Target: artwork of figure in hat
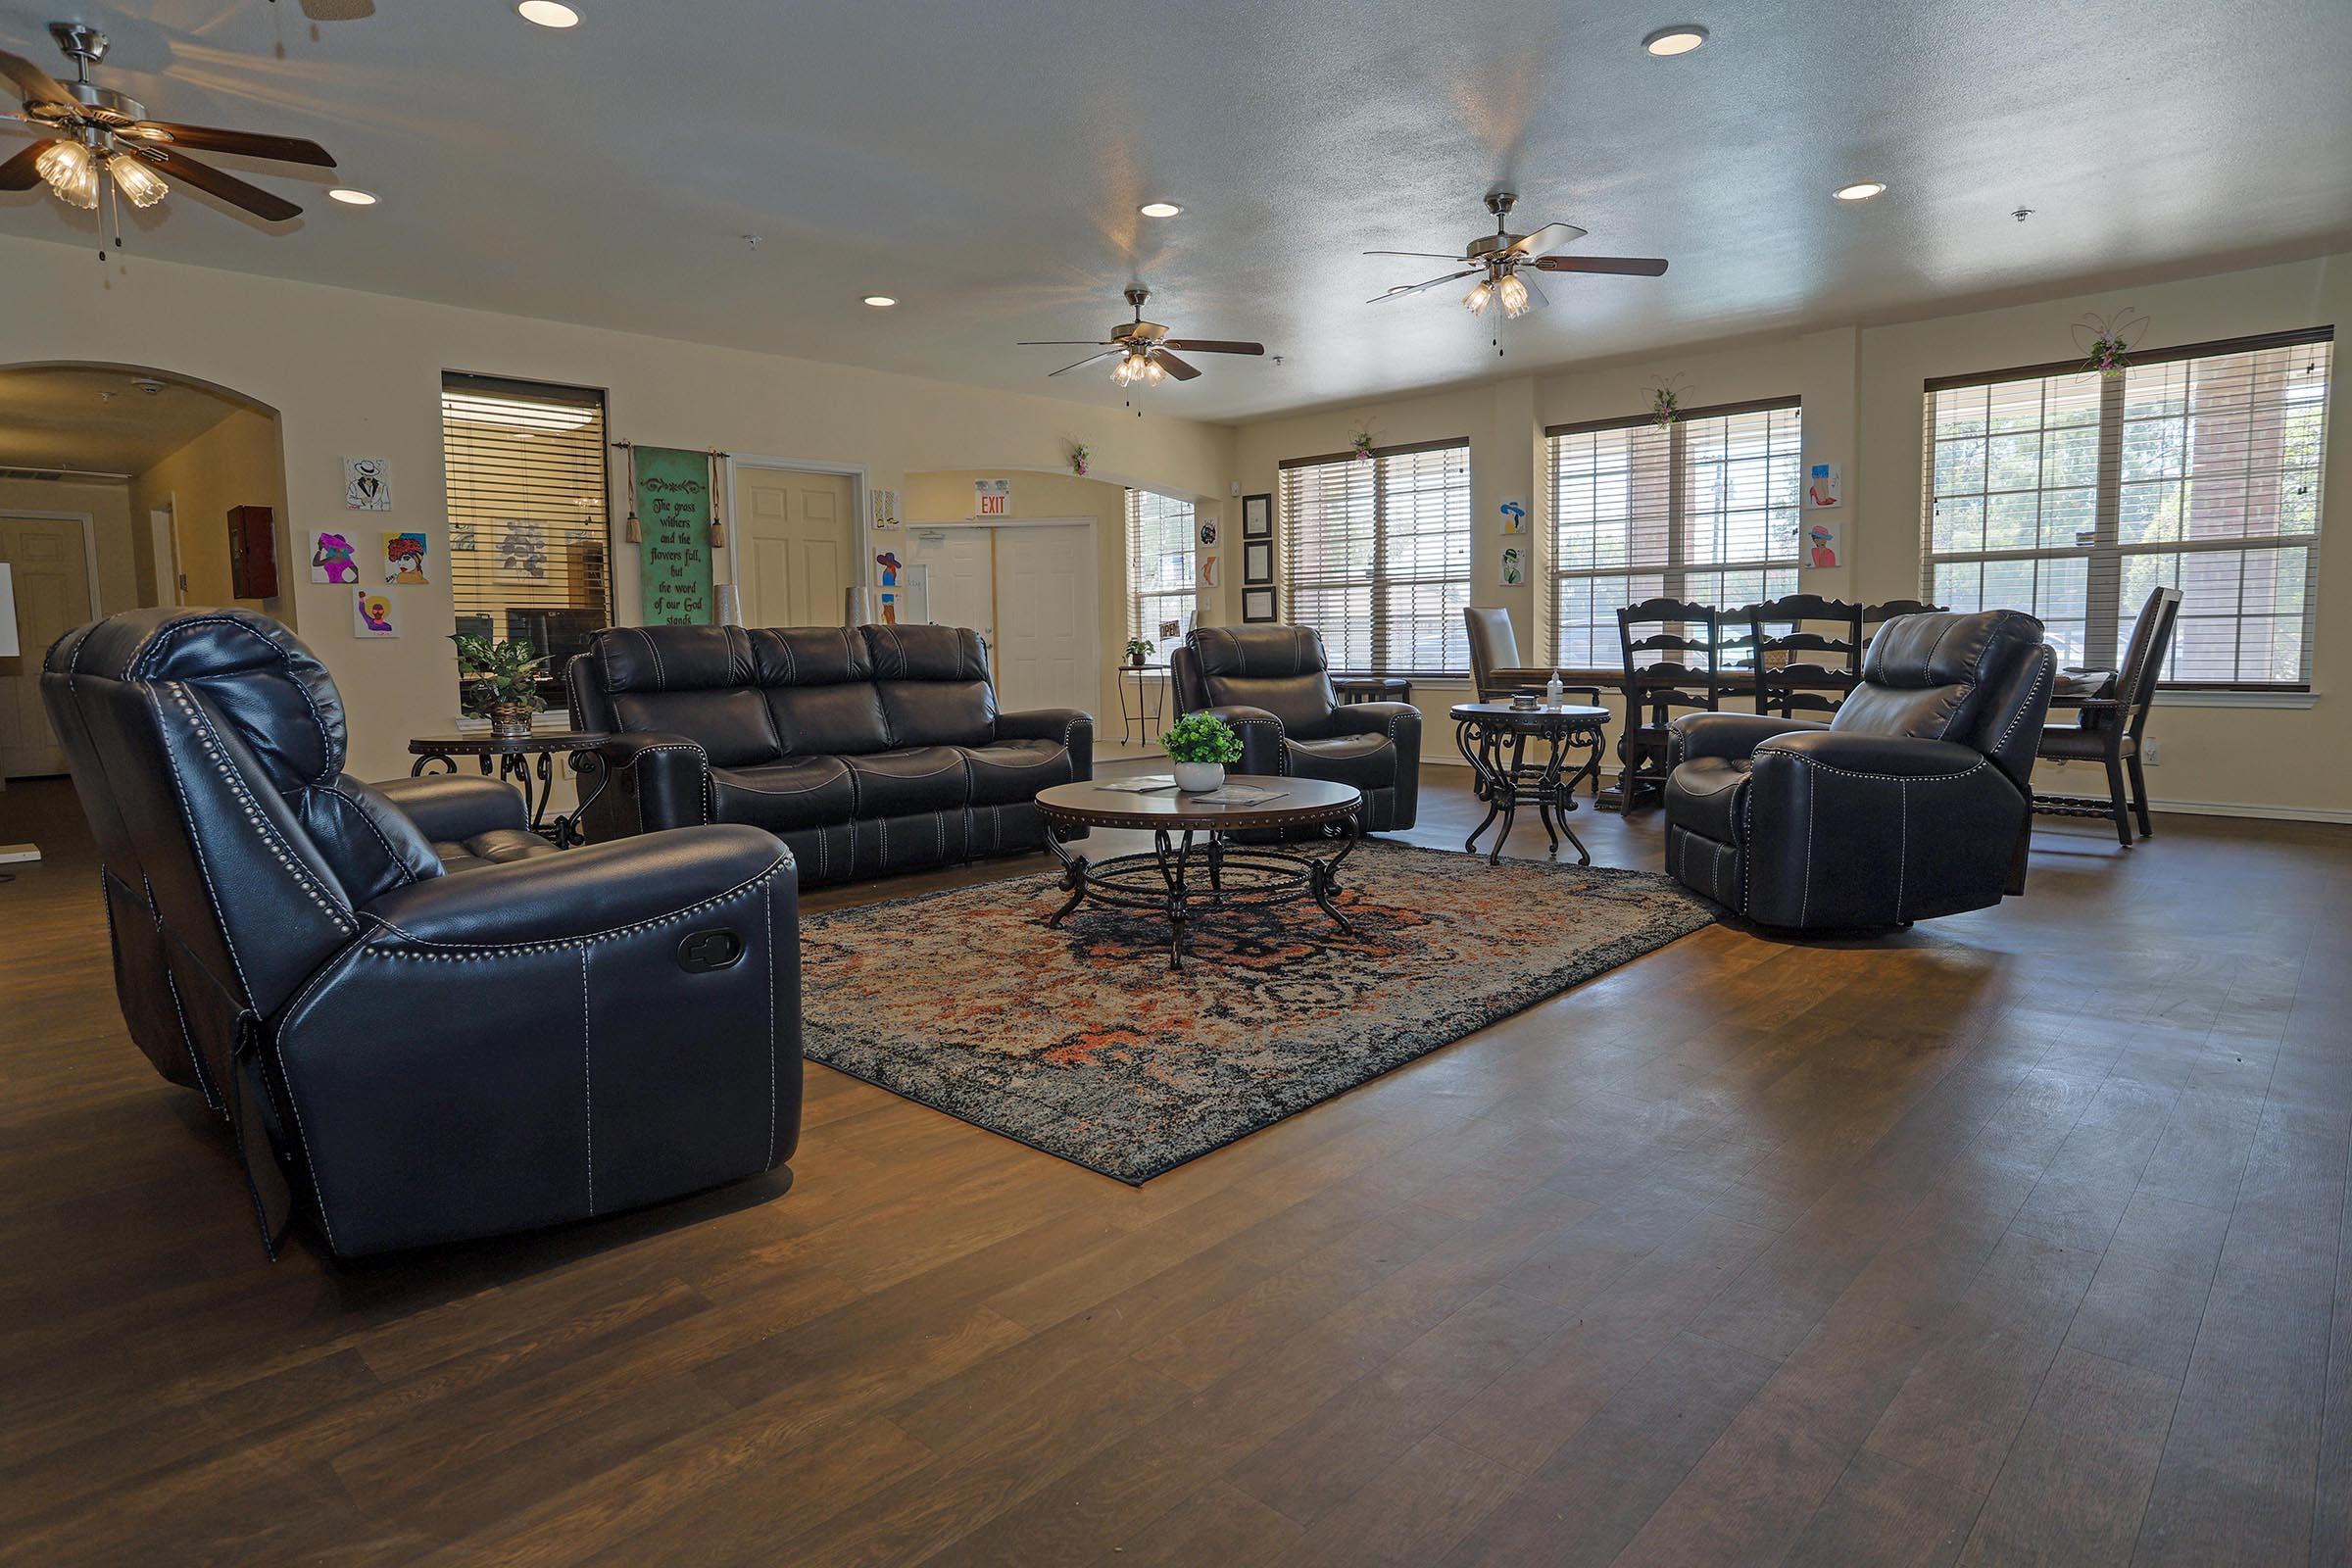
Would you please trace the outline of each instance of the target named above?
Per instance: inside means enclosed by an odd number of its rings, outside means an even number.
[[[427,543],[424,534],[414,532],[396,532],[383,535],[385,563],[384,581],[389,584],[419,585],[426,583],[425,565]]]
[[[1810,565],[1816,568],[1835,568],[1838,564],[1835,548],[1833,530],[1825,523],[1816,522],[1808,529],[1811,543]]]
[[[339,584],[353,584],[359,581],[359,573],[354,557],[354,548],[346,537],[339,532],[319,531],[315,534],[312,565],[312,580],[317,583]]]

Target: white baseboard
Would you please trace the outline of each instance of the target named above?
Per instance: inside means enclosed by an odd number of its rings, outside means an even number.
[[[2269,806],[2150,798],[2150,809],[2158,812],[2341,824],[2352,824],[2352,808]]]

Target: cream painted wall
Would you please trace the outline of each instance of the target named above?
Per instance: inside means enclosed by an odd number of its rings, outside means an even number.
[[[1274,490],[1280,459],[1339,451],[1367,420],[1382,444],[1468,436],[1478,529],[1473,603],[1510,608],[1527,659],[1538,661],[1549,642],[1541,584],[1549,563],[1541,452],[1543,425],[1639,414],[1660,376],[1679,376],[1689,408],[1796,393],[1804,400],[1805,457],[1842,465],[1845,504],[1838,510],[1838,568],[1801,573],[1806,590],[1880,601],[1920,591],[1921,400],[1926,378],[2064,359],[2074,352],[2068,325],[2084,312],[2132,305],[2153,318],[2145,349],[2352,320],[2352,254],[1928,319],[1665,350],[1550,374],[1464,385],[1376,404],[1342,406],[1245,424],[1238,433],[1237,475],[1246,491]],[[2330,403],[2331,441],[2324,483],[2336,539],[2321,552],[2315,579],[2320,622],[2313,679],[2318,705],[2305,709],[2165,705],[2150,724],[2164,760],[2149,775],[2158,800],[2186,807],[2352,819],[2352,725],[2334,710],[2352,692],[2352,379],[2340,365]],[[1496,505],[1525,488],[1531,505],[1536,568],[1520,589],[1499,587]],[[1425,755],[1448,761],[1451,727],[1442,715],[1462,688],[1433,682],[1415,692],[1437,741]],[[2080,763],[2052,780],[2052,788],[2097,790]]]
[[[227,413],[220,422],[132,478],[129,485],[131,525],[139,550],[139,590],[151,604],[166,596],[156,594],[149,520],[153,512],[169,505],[174,509],[180,573],[188,579],[187,603],[198,605],[231,604],[282,616],[287,613],[288,586],[297,572],[307,582],[307,554],[297,552],[286,524],[287,512],[277,420],[270,415],[242,408]],[[278,595],[272,598],[234,599],[231,594],[227,514],[236,506],[270,507],[278,540]]]
[[[85,514],[91,517],[97,557],[96,590],[104,613],[133,608],[140,604],[130,495],[125,483],[75,483],[53,481],[0,479],[0,512]]]
[[[201,269],[141,256],[121,267],[95,267],[83,248],[0,239],[0,270],[12,299],[43,301],[42,310],[0,312],[0,364],[93,361],[147,367],[223,385],[277,411],[283,437],[287,539],[360,515],[341,509],[341,457],[369,455],[391,461],[395,510],[364,515],[369,528],[423,528],[438,546],[447,539],[437,396],[442,370],[457,369],[607,388],[612,434],[634,440],[864,466],[870,486],[902,487],[906,473],[996,465],[1054,472],[1073,440],[1087,443],[1103,477],[1190,494],[1224,495],[1234,468],[1232,428],[838,367]],[[448,727],[455,713],[451,594],[443,574],[428,586],[399,589],[403,635],[379,642],[355,640],[340,594],[291,569],[294,620],[335,675],[350,710],[353,771],[367,778],[407,773],[406,737]],[[619,619],[636,613],[634,560],[623,550],[616,574]]]

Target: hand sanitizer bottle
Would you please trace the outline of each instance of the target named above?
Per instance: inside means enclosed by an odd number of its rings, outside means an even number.
[[[1564,687],[1556,668],[1550,675],[1545,687],[1545,702],[1547,707],[1556,708],[1561,706],[1564,693]]]

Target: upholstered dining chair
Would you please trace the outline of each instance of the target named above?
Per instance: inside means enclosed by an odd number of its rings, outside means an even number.
[[[2045,725],[2037,754],[2041,759],[2059,761],[2097,761],[2103,763],[2108,783],[2107,798],[2063,794],[2036,793],[2034,809],[2042,814],[2111,817],[2123,847],[2132,846],[2132,816],[2142,837],[2154,836],[2142,765],[2144,734],[2182,598],[2180,589],[2160,586],[2151,591],[2138,615],[2121,666],[2108,693],[2081,700],[2075,723]]]
[[[1463,610],[1468,636],[1474,691],[1481,702],[1509,701],[1519,689],[1519,683],[1497,679],[1497,671],[1520,667],[1520,654],[1515,631],[1507,608],[1471,606]],[[1567,787],[1571,794],[1578,783],[1585,783],[1597,798],[1602,754],[1596,747]],[[1563,699],[1597,706],[1602,702],[1602,687],[1592,684],[1563,685]],[[1513,764],[1516,768],[1526,743],[1524,734],[1513,738]]]

